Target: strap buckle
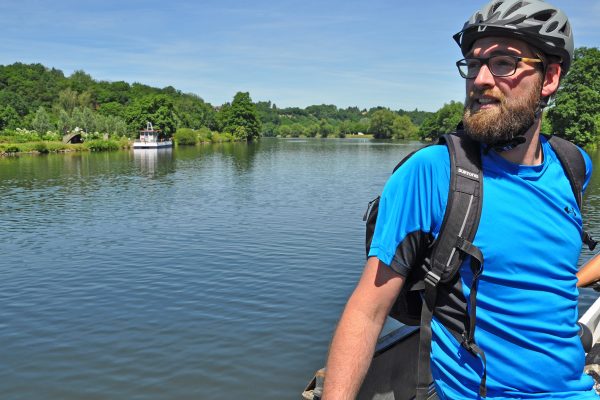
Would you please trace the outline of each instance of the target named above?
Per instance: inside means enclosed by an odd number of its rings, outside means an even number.
[[[475,347],[476,345],[466,332],[462,332],[462,341],[461,345],[468,351],[473,355],[476,356],[477,352]]]
[[[436,274],[432,271],[428,271],[426,275],[425,274],[424,282],[429,285],[433,287],[437,287],[438,284],[441,279],[441,277]]]

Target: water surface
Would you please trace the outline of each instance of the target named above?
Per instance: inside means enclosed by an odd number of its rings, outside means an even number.
[[[4,399],[296,399],[313,372],[324,364],[327,346],[339,314],[360,273],[364,260],[364,228],[362,217],[368,201],[377,195],[396,163],[421,143],[376,143],[365,140],[265,140],[255,145],[228,144],[157,151],[69,154],[0,158],[0,215],[3,237],[0,243],[0,350],[0,393]],[[591,230],[600,238],[600,175],[596,174],[588,191],[584,210]],[[584,308],[597,296],[592,290],[582,290],[581,304]],[[592,253],[583,251],[582,261]]]

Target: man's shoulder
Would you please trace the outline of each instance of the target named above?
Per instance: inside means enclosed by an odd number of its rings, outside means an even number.
[[[414,168],[443,167],[448,166],[450,161],[448,147],[442,144],[434,144],[420,149],[410,156],[410,158],[405,162],[409,167]]]
[[[442,144],[434,144],[420,149],[414,153],[407,159],[403,163],[393,174],[388,181],[386,186],[391,187],[401,186],[402,187],[427,185],[432,182],[442,182],[449,179],[450,162],[450,158],[447,146]]]

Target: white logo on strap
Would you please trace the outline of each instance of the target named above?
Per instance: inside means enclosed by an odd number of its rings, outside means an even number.
[[[479,179],[479,174],[465,170],[461,168],[458,168],[457,171],[460,174],[468,178],[475,179]]]

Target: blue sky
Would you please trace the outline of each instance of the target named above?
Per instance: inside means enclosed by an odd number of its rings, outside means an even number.
[[[204,0],[193,1],[171,0],[53,0],[0,0],[1,65],[17,62],[39,63],[62,70],[67,76],[76,70],[83,70],[98,80],[138,82],[157,87],[172,86],[184,92],[195,93],[211,104],[218,105],[231,100],[237,91],[249,91],[254,101],[270,100],[280,107],[334,104],[340,107],[356,106],[366,108],[379,105],[397,109],[434,111],[450,100],[463,100],[463,83],[453,63],[461,56],[451,37],[483,1],[409,1],[395,0],[347,1],[283,0],[276,1]],[[600,0],[553,0],[552,4],[562,8],[571,18],[577,46],[600,47]]]

